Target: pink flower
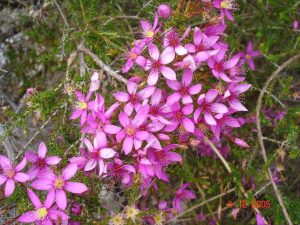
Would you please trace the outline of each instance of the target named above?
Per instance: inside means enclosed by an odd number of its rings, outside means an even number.
[[[248,148],[251,146],[247,145],[249,144],[244,141],[244,140],[237,138],[235,138],[234,141],[235,144],[243,148]]]
[[[15,167],[14,167],[12,162],[6,157],[2,155],[0,155],[0,166],[2,169],[3,174],[0,175],[0,186],[6,182],[5,187],[4,194],[5,192],[5,197],[8,197],[14,192],[15,188],[15,182],[23,183],[29,180],[29,176],[27,174],[20,172],[26,165],[26,158],[22,158],[24,159]]]
[[[167,84],[171,89],[175,91],[175,92],[168,97],[167,102],[170,106],[171,105],[176,102],[180,101],[181,98],[183,104],[188,104],[193,103],[193,101],[191,97],[191,95],[195,95],[199,93],[201,91],[202,85],[198,84],[191,86],[192,81],[193,77],[192,71],[189,69],[187,69],[183,72],[181,84],[177,81],[175,81],[167,80]]]
[[[204,115],[205,122],[209,125],[217,125],[217,123],[215,119],[215,114],[223,114],[228,112],[228,111],[227,107],[223,104],[219,103],[214,103],[219,93],[216,89],[211,89],[205,94],[201,94],[198,99],[197,102],[199,106],[200,107],[196,109],[194,113],[194,119],[197,123],[202,112]]]
[[[71,210],[73,214],[79,216],[81,213],[83,208],[80,204],[75,201],[73,201],[71,205]]]
[[[263,216],[259,213],[256,214],[256,219],[257,225],[270,225],[264,222],[265,221]]]
[[[236,9],[236,5],[235,0],[215,0],[213,4],[215,8],[220,9],[222,20],[224,24],[225,15],[230,21],[232,21],[234,20],[232,13],[233,10]]]
[[[147,60],[146,68],[144,69],[149,70],[151,70],[147,81],[148,85],[154,85],[157,83],[159,76],[160,72],[166,79],[171,80],[176,80],[176,74],[174,70],[164,65],[168,64],[173,61],[175,57],[175,52],[171,49],[173,48],[168,48],[164,49],[162,53],[160,54],[158,49],[157,46],[152,43],[148,45],[148,51],[151,58],[151,60]]]
[[[77,104],[74,111],[71,116],[70,119],[73,120],[78,118],[81,117],[80,122],[81,126],[82,125],[86,122],[88,110],[90,106],[89,100],[92,94],[92,92],[89,92],[86,97],[79,91],[75,91],[76,98],[78,99]]]
[[[123,161],[117,158],[115,158],[113,163],[109,163],[107,167],[108,172],[109,170],[109,175],[114,177],[121,178],[122,182],[124,185],[128,185],[132,184],[133,180],[133,176],[136,172],[135,168],[131,165],[128,164],[124,164]]]
[[[170,124],[170,121],[169,121],[165,118],[168,112],[169,113],[171,109],[165,102],[165,100],[163,96],[162,90],[161,90],[157,88],[156,89],[151,97],[149,112],[149,117],[153,122],[157,122],[161,123],[162,130],[164,124],[165,125]],[[156,127],[160,125],[156,124]]]
[[[168,19],[170,17],[171,13],[171,9],[169,5],[167,4],[162,4],[158,6],[157,10],[157,14],[160,18],[161,17],[165,19]]]
[[[158,33],[160,29],[161,25],[160,27],[158,21],[158,16],[159,15],[155,14],[153,25],[151,25],[148,21],[144,20],[141,20],[140,23],[142,30],[143,41],[147,42],[145,43],[150,43],[154,38],[156,33]]]
[[[39,145],[38,154],[35,153],[31,151],[27,151],[25,154],[26,159],[32,164],[32,166],[28,171],[27,173],[32,180],[40,171],[44,169],[48,169],[49,166],[53,166],[59,164],[61,160],[61,158],[57,156],[54,156],[46,157],[47,152],[47,148],[44,142],[41,142]]]
[[[249,42],[247,46],[246,52],[241,53],[241,55],[243,58],[248,64],[251,70],[255,70],[255,65],[253,59],[253,57],[256,57],[260,55],[260,52],[256,50],[257,51],[253,50],[253,43],[251,42]]]
[[[71,193],[80,194],[88,190],[87,186],[83,183],[68,181],[76,174],[77,170],[77,165],[75,164],[69,164],[66,168],[62,170],[62,174],[58,176],[56,175],[51,171],[44,171],[40,173],[38,179],[34,180],[31,184],[32,187],[37,190],[49,190],[49,195],[55,195],[55,200],[58,207],[59,208],[63,210],[67,208],[67,202],[66,191]]]
[[[215,45],[219,38],[219,36],[211,35],[213,36],[208,36],[201,31],[197,26],[194,31],[194,35],[193,38],[194,44],[188,43],[190,44],[185,45],[185,48],[191,53],[196,53],[194,57],[195,61],[198,65],[202,62],[207,60],[210,56],[214,55],[220,50],[211,48]]]
[[[232,83],[228,85],[227,90],[224,95],[224,98],[227,99],[228,102],[231,108],[237,111],[249,111],[243,105],[240,101],[240,95],[248,90],[251,86],[251,84],[242,84]]]
[[[126,73],[136,64],[142,67],[143,69],[146,65],[146,60],[144,57],[140,55],[142,51],[143,47],[144,49],[144,43],[143,45],[139,44],[140,45],[136,45],[127,52],[126,56],[127,60],[125,64],[122,69],[121,68],[122,73]]]
[[[140,108],[133,120],[129,119],[128,115],[122,111],[119,115],[119,121],[123,128],[121,131],[117,133],[116,138],[119,143],[124,139],[122,149],[127,156],[131,151],[132,151],[133,145],[137,151],[141,146],[143,141],[147,139],[149,135],[147,131],[140,131],[139,128],[145,121],[147,118],[149,110],[149,107],[144,106]]]
[[[134,108],[137,111],[141,106],[142,101],[149,98],[153,94],[155,90],[155,86],[149,86],[143,89],[138,92],[137,90],[138,88],[138,84],[134,82],[129,80],[127,83],[127,89],[128,93],[123,92],[119,91],[114,94],[114,96],[118,101],[122,102],[127,103],[124,108],[124,112],[128,115],[130,116]]]
[[[233,128],[237,128],[242,126],[240,125],[239,121],[235,118],[230,115],[235,111],[231,111],[223,115],[224,114],[219,114],[215,115],[216,125],[211,126],[211,130],[213,131],[215,137],[219,142],[220,138],[220,134],[223,133],[228,133]]]
[[[53,206],[54,198],[55,197],[54,192],[49,192],[43,205],[40,200],[36,194],[31,190],[27,188],[27,192],[30,199],[35,208],[34,210],[26,212],[19,217],[17,221],[23,223],[31,223],[36,222],[36,224],[42,225],[42,224],[46,225],[50,225],[52,224],[60,221],[67,222],[69,217],[64,212],[57,209]]]
[[[183,55],[187,54],[187,49],[181,45],[181,43],[188,35],[190,31],[190,26],[185,32],[181,38],[179,38],[179,34],[174,30],[172,30],[166,33],[163,40],[163,47],[165,48],[169,48],[175,53],[173,54],[177,53],[179,55]]]
[[[181,207],[181,202],[192,199],[195,199],[196,197],[196,196],[193,191],[187,190],[187,188],[189,185],[189,183],[184,183],[186,184],[182,184],[178,190],[176,191],[176,195],[174,199],[173,200],[173,207],[180,212],[181,212],[182,208]]]
[[[107,145],[107,140],[106,136],[102,133],[98,133],[94,139],[93,144],[92,146],[91,142],[88,139],[84,138],[84,143],[89,151],[86,164],[85,163],[84,171],[89,171],[94,170],[98,163],[99,167],[99,170],[98,175],[101,176],[105,171],[106,173],[106,166],[104,160],[105,159],[109,159],[113,157],[116,153],[112,148],[108,148]]]
[[[169,132],[173,132],[176,128],[177,130],[178,126],[182,125],[185,130],[192,133],[194,132],[194,124],[190,118],[188,116],[193,113],[193,106],[192,104],[188,104],[181,108],[180,104],[177,102],[175,102],[171,107],[172,111],[169,113],[168,117],[171,120],[172,124],[165,127],[164,131]]]
[[[209,58],[208,63],[209,66],[212,70],[213,75],[218,79],[220,78],[226,82],[232,82],[232,78],[231,80],[226,74],[228,70],[229,71],[236,66],[239,61],[240,57],[240,55],[238,54],[234,56],[230,59],[226,61],[223,60],[226,52],[227,50],[227,46],[221,46],[219,52],[215,55],[214,56]]]
[[[296,31],[298,30],[299,26],[299,22],[296,18],[293,22],[293,30]]]

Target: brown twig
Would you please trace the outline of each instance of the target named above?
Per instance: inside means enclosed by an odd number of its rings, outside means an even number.
[[[105,72],[110,76],[124,83],[127,83],[127,79],[120,75],[118,73],[111,69],[111,67],[107,65],[95,54],[85,47],[83,46],[78,46],[79,49],[78,50],[83,52],[85,54],[89,55],[101,69]]]
[[[262,105],[262,101],[265,93],[266,93],[267,89],[273,80],[278,76],[281,71],[294,62],[300,58],[300,54],[299,54],[292,57],[284,63],[277,68],[274,73],[270,76],[261,90],[260,94],[259,95],[257,104],[256,109],[256,115],[257,133],[264,161],[267,162],[268,160],[264,143],[263,138],[260,120],[260,113]],[[268,167],[267,171],[268,171],[269,178],[272,183],[272,184],[275,194],[282,209],[282,211],[288,224],[291,225],[293,224],[287,211],[284,205],[282,197],[280,192],[273,178],[272,172],[270,168]]]

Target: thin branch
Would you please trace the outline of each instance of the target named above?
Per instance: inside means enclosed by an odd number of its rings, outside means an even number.
[[[69,23],[68,23],[64,14],[61,8],[57,2],[56,0],[53,0],[54,3],[58,9],[63,19],[66,26],[69,27]]]
[[[229,165],[222,155],[213,143],[206,137],[205,136],[204,140],[212,149],[222,162],[229,173],[231,173],[231,169]]]
[[[263,138],[261,125],[260,118],[260,113],[262,105],[262,101],[265,93],[266,93],[267,89],[273,80],[278,76],[281,71],[294,62],[300,58],[300,54],[299,54],[292,57],[276,69],[274,73],[269,77],[262,89],[259,95],[257,104],[256,109],[256,115],[257,133],[264,161],[267,162],[268,160],[264,143]],[[291,225],[293,224],[287,211],[284,205],[282,197],[280,192],[273,178],[272,172],[270,168],[268,167],[267,172],[268,170],[269,178],[272,183],[273,188],[279,203],[282,209],[282,211],[288,224]]]
[[[85,47],[81,46],[77,46],[80,48],[77,50],[81,51],[86,54],[90,56],[100,68],[104,71],[110,76],[124,83],[127,83],[127,79],[120,75],[116,72],[113,70],[100,59],[99,58],[96,54],[92,53],[90,50]]]

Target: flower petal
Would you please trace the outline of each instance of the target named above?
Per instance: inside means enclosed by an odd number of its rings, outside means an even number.
[[[108,159],[113,157],[116,153],[114,150],[115,149],[109,148],[104,148],[100,150],[100,156],[105,159]]]
[[[125,154],[127,155],[132,151],[133,143],[133,139],[134,138],[130,137],[127,136],[124,141],[123,143],[123,147],[122,148]]]
[[[16,171],[20,171],[25,167],[27,162],[26,157],[25,156],[22,160],[15,168]]]
[[[193,133],[194,131],[194,124],[190,119],[185,117],[182,122],[183,123],[183,127],[184,127],[186,131]]]
[[[105,125],[104,127],[104,131],[109,134],[114,134],[118,133],[121,129],[120,127],[113,125]]]
[[[207,112],[204,113],[204,118],[207,123],[207,124],[212,125],[216,125],[217,124],[215,119],[214,118],[211,113]]]
[[[175,52],[173,48],[172,47],[168,47],[164,49],[161,54],[160,59],[162,64],[165,65],[170,63],[174,60],[175,56]]]
[[[168,67],[164,66],[161,67],[161,72],[163,76],[167,79],[172,80],[176,80],[176,74],[174,70]]]
[[[44,142],[41,142],[39,145],[38,154],[39,158],[40,158],[44,159],[46,155],[47,151],[47,148]]]
[[[6,181],[5,190],[5,197],[8,197],[14,192],[15,188],[15,183],[13,179],[9,179]]]
[[[201,84],[198,84],[191,86],[188,91],[189,94],[192,95],[198,94],[201,90],[202,89],[202,85]]]
[[[37,213],[36,210],[34,210],[26,212],[19,217],[18,217],[17,221],[23,223],[32,223],[38,221]]]
[[[155,70],[152,70],[149,74],[147,80],[147,84],[151,86],[156,84],[158,80],[159,75],[159,71]]]
[[[19,182],[23,183],[29,180],[30,178],[27,174],[19,172],[15,174],[14,179]]]
[[[38,158],[37,154],[31,151],[27,151],[25,154],[25,156],[28,162],[29,161],[31,163],[35,163],[38,159]]]
[[[35,207],[38,208],[42,206],[42,204],[39,198],[38,197],[32,190],[28,189],[27,190],[28,196],[30,199],[30,200]]]
[[[80,194],[87,191],[88,189],[86,185],[82,183],[76,182],[72,182],[68,181],[68,183],[67,181],[64,187],[66,191],[67,190],[69,192],[73,193]]]
[[[45,161],[47,165],[51,165],[50,166],[59,164],[61,160],[61,158],[57,156],[51,156],[47,158],[46,157]]]
[[[55,199],[56,203],[58,207],[59,208],[63,210],[65,210],[67,206],[67,200],[65,191],[61,190],[56,190]]]
[[[113,94],[117,101],[124,102],[130,101],[129,100],[129,95],[127,93],[120,91],[117,92]]]
[[[210,103],[214,100],[215,100],[215,99],[218,95],[219,94],[218,90],[214,89],[211,89],[206,93],[205,98],[205,102]]]
[[[73,177],[76,173],[78,169],[77,165],[74,163],[70,163],[64,170],[63,168],[62,174],[62,178],[63,176],[64,180],[68,180]]]
[[[37,190],[50,190],[52,187],[52,181],[49,179],[37,179],[35,180],[31,183],[31,185],[32,187]]]

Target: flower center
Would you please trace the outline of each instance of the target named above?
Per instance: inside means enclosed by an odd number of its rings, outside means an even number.
[[[215,66],[215,70],[219,72],[221,72],[223,69],[223,64],[221,63],[217,63]]]
[[[41,168],[45,167],[46,164],[44,159],[39,159],[36,163],[36,167],[37,165],[40,169]]]
[[[246,54],[245,57],[246,59],[250,59],[252,57],[248,54]]]
[[[39,208],[37,211],[37,216],[39,220],[43,220],[48,214],[48,212],[46,208],[44,206],[43,208]]]
[[[205,49],[205,47],[201,44],[196,46],[196,51],[199,52],[206,50]]]
[[[153,38],[155,34],[152,30],[148,30],[143,32],[143,36],[146,38]]]
[[[90,153],[90,158],[97,160],[99,159],[99,151],[94,151]]]
[[[159,60],[155,61],[153,61],[152,64],[152,69],[158,70],[161,66],[161,64]]]
[[[139,56],[134,52],[130,51],[128,54],[128,58],[134,60]]]
[[[13,178],[15,174],[15,173],[14,169],[10,168],[12,169],[7,169],[5,172],[6,176],[9,178]]]
[[[177,111],[179,112],[176,112],[174,116],[176,120],[181,121],[183,116],[183,113],[181,111]]]
[[[64,180],[60,177],[56,179],[54,183],[55,188],[58,189],[62,189],[64,185]]]
[[[79,101],[77,104],[77,108],[80,109],[84,110],[87,109],[87,103],[83,101]]]
[[[128,126],[126,129],[126,134],[130,136],[134,135],[135,133],[135,128],[131,126]]]
[[[133,103],[138,103],[140,99],[138,95],[136,94],[130,96],[130,101]]]
[[[228,9],[233,9],[235,5],[233,0],[223,0],[220,5],[221,5],[221,8]]]
[[[187,88],[183,86],[181,86],[179,90],[179,93],[183,96],[187,94],[188,92]]]
[[[160,108],[158,105],[155,105],[151,107],[149,112],[150,114],[155,115],[159,114]]]

